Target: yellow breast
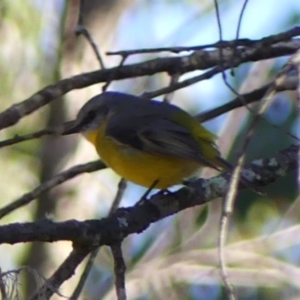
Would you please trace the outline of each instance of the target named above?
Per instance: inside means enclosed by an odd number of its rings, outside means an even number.
[[[105,130],[105,125],[99,130],[94,132],[90,132],[85,135],[88,140],[95,145],[96,149],[102,160],[118,174],[126,179],[135,183],[149,188],[154,182],[158,180],[158,182],[154,188],[165,189],[173,185],[182,183],[182,180],[193,175],[200,167],[199,163],[175,157],[157,154],[147,153],[119,143],[104,134]]]

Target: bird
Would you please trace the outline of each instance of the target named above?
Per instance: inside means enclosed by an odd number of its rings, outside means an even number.
[[[69,126],[61,133],[65,135],[80,133],[95,146],[97,152],[105,164],[126,180],[145,187],[166,190],[170,187],[182,183],[186,180],[193,177],[204,167],[209,167],[219,171],[232,171],[233,168],[229,162],[222,158],[216,144],[216,136],[205,128],[192,116],[182,109],[170,103],[156,100],[150,100],[129,94],[113,91],[108,91],[95,96],[86,103],[79,111],[75,120],[69,122]],[[241,181],[252,188],[253,184],[243,177]]]

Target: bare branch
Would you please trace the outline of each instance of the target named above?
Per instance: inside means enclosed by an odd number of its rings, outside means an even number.
[[[216,67],[215,67],[201,75],[193,77],[169,86],[159,89],[155,91],[144,93],[142,97],[151,98],[156,97],[163,94],[170,93],[176,90],[181,89],[196,83],[200,81],[209,79],[215,75],[222,72],[226,70],[237,66],[245,62],[245,59],[249,61],[255,61],[264,59],[272,57],[268,56],[264,56],[272,49],[271,48],[266,47],[261,49],[257,52],[258,49],[254,48],[240,49],[236,50],[228,49],[223,49],[222,52],[223,57],[223,61],[220,60],[219,50],[216,54],[218,56],[217,60],[219,61]],[[194,56],[195,61],[203,61],[207,59],[207,52],[198,51],[190,56]],[[260,50],[266,50],[265,55]],[[256,60],[258,54],[260,58]],[[232,57],[234,53],[235,57]],[[232,52],[235,51],[235,53]]]
[[[4,299],[8,299],[6,291],[6,288],[4,280],[4,276],[3,276],[1,268],[0,269],[0,294],[3,300]]]
[[[248,104],[256,102],[263,98],[267,91],[273,83],[273,82],[261,87],[251,92],[244,94],[242,94],[225,104],[218,107],[201,113],[196,116],[197,120],[202,123],[209,120],[219,116],[230,111],[243,106],[245,103]],[[14,137],[10,139],[0,141],[0,148],[8,146],[25,141],[35,139],[45,135],[52,134],[57,134],[59,130],[55,129],[48,128],[43,130],[28,134]],[[290,75],[283,80],[277,83],[275,88],[277,92],[285,91],[290,90],[296,90],[298,80],[296,75]],[[242,97],[244,101],[242,103],[239,99]]]
[[[90,272],[94,264],[94,262],[98,254],[100,247],[99,247],[94,250],[91,253],[89,257],[83,272],[80,277],[80,279],[71,297],[71,299],[78,299],[79,296],[82,290]],[[126,188],[126,181],[123,177],[119,182],[118,187],[118,191],[114,200],[112,204],[108,216],[112,215],[113,212],[117,210],[121,201],[121,200]]]
[[[131,233],[139,233],[146,229],[150,224],[190,207],[203,204],[224,196],[227,190],[230,174],[225,173],[218,176],[208,179],[201,178],[176,192],[162,195],[162,193],[155,194],[147,201],[129,208],[120,208],[109,217],[99,220],[93,220],[82,222],[74,220],[59,223],[55,223],[50,220],[45,219],[32,223],[17,223],[0,226],[0,244],[5,243],[13,244],[23,242],[30,242],[37,241],[52,242],[62,240],[68,240],[73,242],[77,245],[87,246],[91,246],[111,245],[122,240]],[[297,156],[298,146],[292,145],[271,158],[259,159],[252,162],[247,169],[244,170],[244,176],[257,185],[264,186],[275,181],[278,178],[283,176],[289,171],[297,168]],[[239,189],[245,188],[242,184]]]
[[[299,49],[296,54],[292,57],[291,62],[295,69],[297,73],[297,91],[296,89],[297,96],[297,100],[298,116],[299,118],[300,112],[300,49]],[[297,175],[298,191],[300,188],[300,150],[298,153],[298,177]]]
[[[126,56],[138,54],[144,54],[162,52],[167,52],[178,53],[186,51],[193,51],[206,49],[211,48],[232,48],[241,46],[250,47],[254,44],[263,42],[264,44],[269,45],[282,41],[288,40],[296,36],[300,35],[300,25],[295,27],[285,32],[279,33],[281,34],[272,35],[263,39],[256,40],[246,39],[236,39],[232,41],[225,41],[225,40],[217,42],[217,43],[202,45],[182,47],[168,47],[152,48],[142,49],[124,50],[112,52],[107,52],[106,55],[117,55]],[[238,38],[238,32],[237,35]]]
[[[109,217],[99,220],[90,220],[82,222],[72,220],[60,223],[55,223],[47,219],[37,221],[33,223],[17,223],[0,226],[0,244],[6,243],[11,244],[36,241],[52,242],[62,240],[72,241],[74,244],[74,250],[59,268],[33,296],[31,299],[39,299],[39,294],[48,299],[57,292],[60,285],[74,274],[76,268],[82,261],[86,255],[98,247],[104,245],[114,245],[121,242],[124,238],[133,233],[139,233],[148,228],[151,224],[176,213],[189,207],[204,204],[225,195],[228,187],[229,174],[223,174],[216,177],[208,179],[200,179],[190,184],[189,188],[183,188],[172,194],[167,194],[163,195],[160,193],[152,196],[149,201],[127,208],[121,208],[116,211]],[[289,171],[297,167],[297,158],[298,146],[290,146],[290,147],[278,153],[275,157],[268,159],[260,159],[253,162],[247,170],[248,177],[257,184],[265,185],[284,175]]]
[[[46,135],[53,134],[57,134],[57,131],[52,129],[45,129],[32,133],[20,136],[18,136],[18,135],[10,139],[0,141],[0,148],[8,146],[25,141],[34,139],[39,138]]]
[[[115,283],[117,298],[119,300],[125,300],[127,299],[126,295],[125,282],[125,277],[126,267],[122,252],[121,246],[121,242],[111,246],[111,250],[114,260],[114,265]]]
[[[232,110],[236,108],[244,106],[245,103],[248,104],[258,101],[263,98],[267,91],[273,83],[273,82],[265,85],[255,90],[245,94],[242,94],[227,103],[209,111],[203,112],[196,116],[197,120],[202,123],[209,120],[219,116]],[[295,75],[291,75],[287,77],[282,81],[278,82],[275,87],[276,91],[279,92],[289,90],[295,90],[297,87],[297,78]],[[243,102],[239,99],[242,97],[243,98]]]
[[[104,61],[101,56],[100,52],[98,49],[98,47],[95,42],[87,28],[84,27],[83,22],[83,11],[85,0],[80,0],[80,5],[78,19],[77,25],[75,29],[75,33],[77,36],[82,35],[84,36],[90,45],[98,61],[101,68],[105,70],[105,66]]]
[[[171,57],[155,59],[144,62],[111,68],[82,74],[58,81],[57,83],[46,87],[24,101],[12,106],[0,114],[0,130],[15,124],[22,118],[49,103],[56,98],[61,96],[72,90],[83,88],[101,82],[151,75],[161,72],[167,72],[170,74],[181,74],[196,70],[203,70],[220,64],[219,50],[209,51],[204,51],[200,50],[190,55],[177,57]],[[148,98],[171,92],[202,80],[207,79],[223,70],[242,63],[292,54],[300,47],[300,40],[296,39],[284,42],[273,44],[269,46],[264,44],[262,38],[261,43],[256,43],[254,48],[246,47],[235,50],[236,59],[232,62],[233,49],[223,49],[224,61],[223,68],[218,68],[217,67],[202,77],[197,77],[190,81],[186,81],[175,84],[173,88],[165,88],[148,94]]]
[[[16,209],[28,204],[36,198],[42,193],[64,182],[81,174],[86,172],[88,173],[96,171],[107,167],[102,161],[98,160],[98,161],[91,162],[86,164],[78,165],[71,168],[56,175],[50,179],[46,181],[36,188],[30,192],[26,194],[4,207],[0,209],[0,219],[2,218]]]
[[[90,248],[85,248],[81,249],[76,247],[70,254],[67,258],[48,280],[44,283],[42,287],[37,290],[32,296],[29,300],[49,299],[53,294],[57,293],[62,283],[68,279],[73,276],[76,268],[83,260],[90,251]]]

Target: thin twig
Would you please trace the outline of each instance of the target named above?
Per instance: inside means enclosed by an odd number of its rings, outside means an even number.
[[[165,94],[173,92],[196,83],[200,81],[209,79],[215,75],[221,72],[226,68],[224,67],[217,66],[202,74],[176,83],[171,86],[169,86],[149,92],[142,93],[144,94],[140,95],[145,98],[152,98]]]
[[[285,81],[285,79],[288,75],[288,72],[294,67],[293,63],[293,59],[297,54],[297,53],[291,57],[287,63],[283,66],[281,71],[279,72],[267,91],[265,96],[262,101],[261,101],[257,112],[251,122],[248,128],[246,136],[243,143],[241,151],[240,156],[244,156],[245,151],[249,143],[253,133],[254,129],[255,126],[260,118],[261,115],[265,112],[267,108],[270,104],[273,99],[276,92],[276,86],[281,84],[281,83]]]
[[[96,248],[96,249],[92,251],[84,270],[76,287],[72,295],[72,299],[78,299],[83,289],[84,285],[93,266],[96,258],[98,254],[100,248]],[[89,42],[93,50],[102,69],[106,69],[104,62],[101,56],[97,46],[89,32],[83,25],[82,21],[84,21],[79,17],[77,26],[76,31],[77,34],[83,34]],[[123,194],[126,187],[126,181],[123,179],[121,179],[117,195],[111,206],[110,210],[109,215],[117,209],[121,200]],[[116,74],[126,61],[127,55],[124,55],[119,65],[115,70]],[[111,84],[112,80],[110,78],[102,88],[103,92],[107,90],[108,86]],[[84,4],[83,0],[81,0],[81,11]]]
[[[121,243],[116,243],[110,247],[114,260],[114,264],[115,282],[115,286],[118,300],[125,300],[127,299],[126,295],[125,282],[125,277],[126,267],[121,247]]]
[[[241,94],[237,97],[227,103],[210,110],[202,112],[196,116],[197,120],[202,123],[217,117],[230,111],[245,105],[240,101],[240,97],[244,98],[244,103],[249,104],[256,102],[262,99],[270,87],[274,83],[272,82],[246,94]],[[43,130],[28,134],[19,136],[16,136],[13,138],[1,141],[0,142],[0,148],[8,146],[25,141],[41,137],[42,136],[50,134],[57,134],[57,129],[43,129]],[[277,83],[276,87],[276,92],[291,90],[295,90],[297,87],[297,76],[291,75],[286,77],[284,81]],[[295,135],[289,135],[293,138],[299,140]]]
[[[199,122],[203,122],[215,117],[216,117],[236,108],[244,106],[255,116],[257,112],[247,105],[256,101],[262,100],[267,93],[271,87],[273,91],[273,95],[277,92],[285,90],[295,90],[297,86],[296,77],[294,76],[286,76],[280,80],[281,81],[276,80],[264,86],[249,93],[243,95],[238,93],[225,79],[224,81],[229,88],[237,95],[237,98],[221,106],[206,112],[200,114],[196,117]],[[284,134],[288,136],[297,141],[300,139],[295,135],[283,129],[279,126],[272,123],[261,115],[256,116],[262,121],[263,121],[275,128]]]
[[[85,1],[84,0],[80,0],[80,6],[77,25],[75,29],[75,33],[77,36],[82,35],[84,36],[90,45],[102,69],[105,69],[105,65],[100,53],[100,52],[98,49],[98,47],[92,37],[87,28],[84,27],[83,22],[83,17],[84,5]]]
[[[248,0],[244,0],[244,1],[239,17],[237,27],[236,33],[236,37],[235,40],[238,41],[241,28],[243,15],[244,15],[246,7],[248,3]]]
[[[6,291],[6,287],[4,281],[5,280],[1,268],[0,269],[0,289],[1,299],[8,299]]]
[[[27,115],[33,112],[57,98],[72,90],[86,87],[96,83],[105,82],[108,80],[116,80],[132,78],[139,76],[151,75],[161,72],[167,72],[170,74],[178,73],[182,74],[191,71],[210,68],[219,63],[219,58],[216,54],[216,51],[204,51],[197,60],[199,54],[196,52],[191,55],[183,57],[173,57],[161,58],[140,63],[137,63],[123,66],[116,72],[117,67],[85,73],[61,80],[42,89],[27,99],[8,108],[0,114],[0,130],[6,128],[15,124]],[[252,47],[237,50],[237,56],[242,57],[236,62],[239,64],[250,61],[254,61],[286,55],[293,54],[299,48],[300,40],[296,39],[266,46],[262,43]],[[172,91],[190,85],[187,81],[182,86],[178,85],[173,90],[165,89],[161,90],[161,93],[168,93]],[[208,79],[222,70],[217,71],[203,77],[194,79],[196,82],[202,79]],[[227,59],[231,58],[232,51],[226,48],[228,55]],[[161,94],[156,91],[152,97]],[[277,36],[282,37],[282,33]],[[284,34],[282,38],[287,38]]]
[[[128,56],[127,55],[123,55],[118,67],[115,70],[116,74],[124,64]],[[108,80],[104,86],[103,84],[102,90],[103,92],[107,90],[108,86],[111,84],[112,80]]]
[[[92,251],[92,252],[89,257],[88,261],[81,276],[79,281],[71,297],[72,300],[74,300],[78,299],[82,291],[89,274],[94,264],[94,262],[99,252],[100,247],[99,247]],[[126,181],[123,177],[119,182],[118,187],[118,191],[114,200],[112,204],[108,215],[110,216],[119,206],[121,200],[126,188]]]
[[[241,94],[237,97],[225,104],[218,107],[201,113],[196,116],[196,118],[200,123],[210,120],[237,108],[244,106],[244,104],[240,101],[240,97],[244,98],[244,103],[249,104],[256,102],[262,99],[270,87],[274,83],[272,82],[246,94]],[[8,146],[25,141],[41,137],[42,136],[50,134],[57,134],[57,129],[43,129],[43,130],[28,134],[19,136],[16,136],[13,138],[1,141],[0,142],[0,148]],[[291,75],[284,79],[284,81],[277,83],[276,87],[276,92],[291,90],[295,90],[297,87],[297,76]],[[296,136],[290,135],[293,138],[298,140]]]
[[[218,239],[218,253],[221,273],[221,277],[226,289],[228,297],[232,300],[236,299],[235,292],[233,287],[228,277],[228,273],[227,269],[224,249],[226,245],[227,236],[228,230],[228,224],[233,210],[233,206],[236,195],[238,190],[238,186],[240,175],[240,173],[243,163],[242,159],[245,157],[241,156],[239,161],[234,169],[229,182],[228,189],[225,196],[224,200],[224,204],[221,215],[219,229],[220,233]]]
[[[70,278],[74,274],[77,267],[84,259],[91,250],[87,248],[74,248],[67,258],[65,260],[49,279],[47,279],[45,283],[33,294],[30,300],[49,299],[52,295],[56,293],[63,282]]]
[[[265,85],[259,88],[245,94],[241,94],[232,100],[225,104],[218,107],[205,112],[200,113],[196,117],[199,122],[204,122],[219,116],[228,112],[236,108],[242,107],[245,103],[250,104],[258,101],[262,99],[272,84],[273,86],[273,82]],[[285,78],[285,80],[281,82],[276,85],[276,92],[279,92],[289,90],[295,90],[297,87],[297,76],[292,75]],[[244,103],[240,101],[240,97],[244,98]]]
[[[108,55],[120,55],[122,56],[127,55],[144,54],[160,52],[166,52],[179,53],[185,51],[190,51],[201,50],[209,48],[230,48],[239,46],[250,47],[255,44],[263,42],[264,45],[270,45],[270,43],[276,43],[285,40],[287,40],[293,37],[300,35],[300,26],[295,26],[294,28],[290,29],[285,32],[280,33],[280,35],[276,34],[277,35],[272,35],[263,39],[256,40],[246,39],[236,39],[232,41],[220,41],[216,43],[211,44],[182,47],[165,47],[153,48],[139,49],[125,50],[110,52],[105,53]]]
[[[18,199],[0,209],[0,219],[2,218],[16,209],[28,204],[36,198],[42,193],[64,182],[81,174],[86,172],[88,173],[96,171],[107,167],[102,161],[98,160],[84,164],[78,165],[64,171],[56,175],[43,183],[28,193],[25,194]]]
[[[0,148],[8,146],[25,141],[34,139],[47,135],[53,134],[57,134],[57,131],[54,129],[45,129],[32,133],[20,136],[18,135],[14,136],[13,138],[2,141],[0,141]]]
[[[297,101],[298,119],[300,115],[300,50],[298,50],[296,54],[294,56],[292,60],[293,65],[294,64],[297,74],[298,81],[296,93],[297,97]],[[298,190],[300,190],[300,151],[299,149],[298,156],[298,177],[297,175]]]
[[[40,291],[48,299],[56,292],[62,283],[73,275],[77,266],[93,248],[86,249],[86,247],[95,247],[103,245],[113,245],[133,233],[139,233],[149,227],[152,223],[190,207],[207,203],[213,200],[224,196],[228,187],[225,183],[228,179],[229,174],[223,174],[214,178],[206,179],[200,179],[194,182],[187,188],[183,188],[173,194],[157,195],[153,195],[148,202],[124,209],[117,210],[112,216],[99,220],[90,220],[81,222],[74,220],[56,223],[48,219],[42,219],[32,223],[19,223],[4,225],[0,226],[0,244],[7,243],[11,244],[38,241],[41,242],[52,242],[62,240],[67,240],[71,241],[76,245],[82,245],[76,249],[79,253],[73,251],[67,259],[43,286]],[[297,168],[298,150],[299,146],[291,146],[268,159],[261,159],[253,161],[250,165],[255,171],[247,170],[248,173],[253,173],[253,182],[256,184],[266,185],[283,176],[289,171]],[[239,190],[245,187],[239,186]],[[192,187],[193,193],[190,192]]]
[[[104,62],[99,51],[97,46],[88,30],[85,27],[77,25],[76,30],[76,34],[79,35],[81,34],[82,35],[85,37],[91,46],[102,69],[105,69]]]
[[[120,181],[119,181],[117,194],[116,195],[112,204],[108,216],[112,215],[119,206],[122,199],[127,186],[127,182],[126,179],[123,178],[122,177]]]
[[[180,79],[180,74],[175,74],[171,76],[171,79],[169,85],[170,86],[174,85],[177,81],[178,83],[179,77]],[[169,93],[164,96],[163,101],[166,102],[170,103],[172,100],[173,95],[174,97],[174,92],[170,93]]]
[[[279,72],[276,79],[273,84],[269,89],[265,98],[264,101],[262,101],[257,113],[254,117],[248,129],[242,145],[242,148],[238,156],[238,161],[236,166],[232,174],[229,185],[229,190],[226,195],[225,200],[224,207],[220,222],[220,227],[222,230],[222,236],[220,233],[219,240],[219,254],[221,267],[225,270],[221,272],[223,281],[227,279],[226,265],[225,267],[223,248],[225,243],[228,224],[229,220],[229,216],[232,214],[233,204],[237,191],[239,177],[245,160],[245,152],[253,133],[256,123],[259,119],[259,116],[266,110],[270,103],[273,98],[275,91],[276,81],[280,82],[286,77],[289,70],[292,59],[290,59],[288,63],[283,67],[281,72]]]
[[[196,83],[200,81],[209,79],[215,75],[221,73],[230,68],[240,65],[243,60],[244,62],[244,55],[248,56],[249,55],[255,58],[257,49],[249,49],[249,52],[246,54],[247,51],[242,54],[241,52],[239,57],[238,54],[234,60],[232,60],[232,56],[227,54],[225,58],[225,50],[220,51],[218,52],[219,56],[219,65],[202,74],[182,81],[174,84],[172,86],[168,86],[151,92],[145,92],[142,96],[146,98],[152,98],[157,96],[175,91],[186,87]],[[221,63],[220,52],[223,56],[222,65]],[[197,53],[194,54],[197,56]],[[229,84],[229,88],[231,88],[230,86]]]
[[[226,292],[229,299],[234,300],[236,299],[234,288],[228,277],[227,267],[225,260],[224,248],[226,243],[227,227],[227,223],[229,219],[229,214],[227,214],[226,206],[228,205],[228,199],[235,199],[230,197],[234,191],[237,191],[233,187],[230,181],[229,187],[224,200],[224,206],[221,217],[220,222],[220,228],[218,249],[220,268],[220,272],[223,283],[225,287]],[[219,40],[222,41],[223,39],[221,19],[219,10],[218,1],[214,0],[217,21],[218,25],[219,35]],[[220,59],[220,63],[222,67],[224,60],[223,52],[223,48],[220,48],[219,51]],[[222,77],[224,82],[227,83],[225,70],[222,70]],[[237,185],[239,180],[237,176]],[[233,52],[236,48],[235,46]]]
[[[80,0],[79,5],[79,9],[78,18],[77,25],[82,25],[83,23],[83,15],[85,3],[85,0]],[[76,33],[76,28],[75,31]]]
[[[239,37],[241,27],[242,23],[243,16],[248,2],[248,0],[245,0],[242,7],[239,17],[237,27],[235,40],[237,41]],[[231,69],[231,75],[234,76],[234,69]],[[235,55],[236,47],[233,48],[234,53],[233,57],[235,57]]]
[[[218,41],[218,42],[210,44],[200,45],[190,46],[186,46],[164,47],[150,48],[134,49],[130,50],[110,51],[105,53],[108,55],[120,55],[122,56],[127,55],[146,54],[160,52],[167,52],[176,53],[194,51],[212,48],[216,48],[225,47],[230,48],[234,45],[235,41]],[[256,43],[257,42],[256,40],[244,39],[239,39],[237,42],[237,46],[245,46],[247,47],[252,45]]]

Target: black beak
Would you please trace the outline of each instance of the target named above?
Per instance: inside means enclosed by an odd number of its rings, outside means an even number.
[[[63,128],[61,135],[67,135],[77,133],[79,133],[82,127],[81,124],[77,123],[76,120],[72,120],[74,121],[71,121],[64,123]]]

